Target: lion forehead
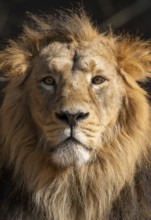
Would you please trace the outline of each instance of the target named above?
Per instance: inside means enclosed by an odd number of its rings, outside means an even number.
[[[73,49],[69,48],[68,44],[64,43],[63,43],[56,42],[52,43],[43,49],[40,54],[40,59],[43,58],[44,62],[48,64],[48,65],[51,70],[60,71],[60,70],[62,71],[64,67],[67,68],[67,67],[71,68],[73,64],[73,59],[74,53]]]
[[[65,43],[54,42],[43,49],[39,57],[43,57],[45,61],[48,65],[51,70],[53,70],[61,72],[65,71],[69,69],[72,70],[76,70],[78,69],[86,72],[99,71],[103,71],[106,69],[114,69],[114,66],[109,64],[109,62],[106,58],[102,52],[102,54],[97,50],[92,47],[92,45],[87,45],[86,47],[80,46],[82,47],[78,47]]]

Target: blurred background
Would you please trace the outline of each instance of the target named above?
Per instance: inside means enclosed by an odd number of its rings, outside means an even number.
[[[6,38],[13,38],[20,33],[22,24],[25,19],[27,10],[31,12],[36,13],[44,12],[49,13],[55,8],[69,8],[78,6],[79,4],[83,6],[97,23],[97,24],[101,26],[103,30],[107,28],[110,24],[114,30],[128,32],[132,34],[139,35],[146,39],[151,37],[151,0],[85,0],[81,1],[77,0],[33,0],[0,0],[0,47],[2,47],[2,44]]]
[[[77,6],[82,5],[91,16],[95,23],[102,28],[102,31],[108,30],[108,28],[110,25],[115,32],[127,32],[133,35],[141,36],[142,39],[147,39],[151,38],[151,0],[79,0],[32,0],[0,0],[0,49],[4,48],[6,44],[6,39],[10,38],[14,38],[21,32],[22,28],[22,24],[25,20],[27,11],[35,13],[45,12],[50,14],[52,10],[56,8],[72,8]],[[6,85],[3,79],[2,73],[0,73],[0,88]],[[151,90],[151,82],[144,86],[147,90]]]

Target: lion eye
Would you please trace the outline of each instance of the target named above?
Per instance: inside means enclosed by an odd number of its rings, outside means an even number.
[[[92,78],[92,83],[96,85],[98,85],[103,83],[107,80],[103,77],[101,76],[94,76],[96,77]]]
[[[55,80],[50,76],[46,76],[48,77],[45,77],[42,81],[44,84],[49,85],[54,85],[55,84]]]

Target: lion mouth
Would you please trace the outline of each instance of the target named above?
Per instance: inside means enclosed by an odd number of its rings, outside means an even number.
[[[51,158],[54,164],[55,164],[62,167],[75,166],[80,166],[86,163],[90,160],[90,150],[78,140],[72,137],[69,137],[58,146],[55,148],[51,149]]]

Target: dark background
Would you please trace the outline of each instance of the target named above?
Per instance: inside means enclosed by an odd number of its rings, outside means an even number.
[[[111,25],[114,30],[121,31],[125,31],[137,35],[141,35],[142,37],[147,39],[151,37],[151,0],[85,0],[81,1],[75,0],[16,0],[0,0],[0,40],[1,48],[6,38],[15,37],[21,30],[21,26],[25,18],[27,10],[34,13],[46,12],[47,13],[51,12],[55,8],[60,8],[62,7],[67,8],[76,6],[81,5],[87,10],[92,17],[97,23],[97,24],[101,26],[103,30],[107,28],[108,25]]]
[[[0,0],[0,49],[4,48],[6,44],[6,39],[10,38],[14,38],[21,32],[22,28],[22,24],[25,20],[27,11],[35,13],[45,12],[50,14],[52,10],[56,8],[72,8],[76,6],[82,5],[88,12],[91,16],[94,21],[101,27],[103,31],[107,30],[110,25],[115,32],[127,32],[133,35],[141,36],[142,39],[147,39],[151,38],[151,0],[85,0],[81,1],[75,0]],[[2,88],[5,83],[1,72],[0,77],[0,87]],[[149,82],[145,87],[150,91],[151,85]]]

